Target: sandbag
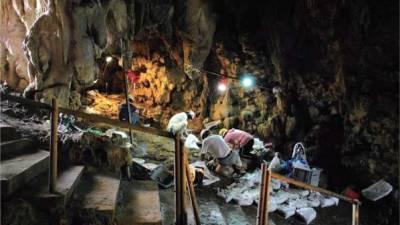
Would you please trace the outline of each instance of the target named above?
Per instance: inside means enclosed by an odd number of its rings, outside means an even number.
[[[313,221],[316,217],[317,213],[316,212],[313,208],[302,208],[297,210],[296,211],[296,215],[297,215],[307,224],[308,224]]]
[[[278,212],[282,214],[283,215],[285,219],[287,219],[295,214],[296,208],[295,208],[291,206],[286,205],[282,205],[278,207]]]
[[[339,202],[339,199],[335,197],[330,197],[328,198],[321,198],[320,201],[320,205],[322,208],[329,207],[335,205],[337,206]]]

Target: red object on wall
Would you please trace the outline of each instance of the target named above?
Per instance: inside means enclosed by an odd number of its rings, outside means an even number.
[[[139,82],[140,77],[139,73],[136,72],[131,70],[129,70],[125,73],[127,73],[128,80],[132,83],[136,84],[137,83]]]

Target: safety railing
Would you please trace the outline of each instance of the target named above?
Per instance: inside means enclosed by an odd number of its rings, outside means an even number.
[[[359,225],[359,207],[362,203],[356,199],[352,199],[347,197],[328,190],[311,185],[307,184],[303,182],[286,177],[268,170],[266,165],[262,163],[261,171],[262,169],[260,196],[258,207],[257,218],[257,225],[268,225],[268,209],[269,191],[271,178],[274,178],[295,186],[317,192],[327,195],[336,197],[351,204],[352,204],[352,225]]]
[[[1,100],[7,100],[23,104],[48,110],[51,112],[50,152],[49,187],[49,192],[54,193],[56,192],[56,188],[58,161],[57,162],[58,154],[58,119],[59,113],[70,115],[81,118],[87,121],[102,123],[122,128],[129,129],[150,134],[164,137],[174,139],[175,149],[174,167],[175,183],[175,217],[176,225],[187,225],[187,189],[188,189],[196,225],[200,225],[199,209],[197,203],[195,192],[192,184],[189,178],[189,169],[188,161],[183,141],[179,135],[174,136],[165,131],[143,126],[135,125],[95,114],[90,114],[58,106],[57,98],[52,99],[52,104],[50,105],[11,95],[1,94]]]

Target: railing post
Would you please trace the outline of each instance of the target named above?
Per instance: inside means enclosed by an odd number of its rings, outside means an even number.
[[[186,164],[186,178],[190,195],[189,194],[191,202],[196,225],[201,225],[199,213],[199,208],[197,202],[197,198],[195,192],[194,187],[191,181],[190,180],[190,170],[187,158],[185,158]]]
[[[179,134],[178,136],[175,137],[175,163],[174,161],[175,175],[175,215],[176,225],[187,225],[186,202],[186,192],[185,159],[185,152],[182,146],[182,142]]]
[[[259,202],[258,206],[257,217],[257,225],[267,225],[268,223],[268,210],[269,192],[269,188],[271,177],[271,171],[266,168],[268,167],[264,164],[263,163],[261,167],[262,173],[261,182]]]
[[[57,100],[58,99],[54,98],[52,100],[51,122],[51,126],[50,145],[50,151],[49,182],[49,192],[51,193],[55,193],[56,191],[56,186],[58,162],[58,122],[59,110]]]
[[[359,225],[359,204],[356,200],[356,202],[352,204],[352,225]]]

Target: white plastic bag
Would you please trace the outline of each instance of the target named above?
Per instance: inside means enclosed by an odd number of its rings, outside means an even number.
[[[271,183],[270,184],[273,190],[279,190],[281,187],[281,182],[277,179],[271,179]]]
[[[303,160],[307,162],[306,153],[306,149],[302,143],[301,142],[297,142],[299,143],[296,143],[293,149],[292,158],[293,159],[299,159]]]
[[[316,212],[313,208],[302,208],[297,210],[296,211],[296,215],[297,215],[307,224],[308,224],[313,221],[316,217],[317,213]]]
[[[275,155],[268,167],[268,169],[274,172],[279,172],[281,170],[280,161],[279,156],[278,158],[278,153],[275,153]]]
[[[186,139],[185,143],[185,147],[189,149],[194,149],[198,150],[200,149],[197,144],[199,141],[199,140],[195,135],[191,134],[189,134]]]
[[[273,212],[277,210],[278,206],[275,201],[272,200],[274,199],[270,199],[268,203],[268,212]]]
[[[254,138],[253,150],[254,149],[258,149],[256,150],[263,149],[264,149],[264,145],[263,141],[259,140],[258,138]]]

